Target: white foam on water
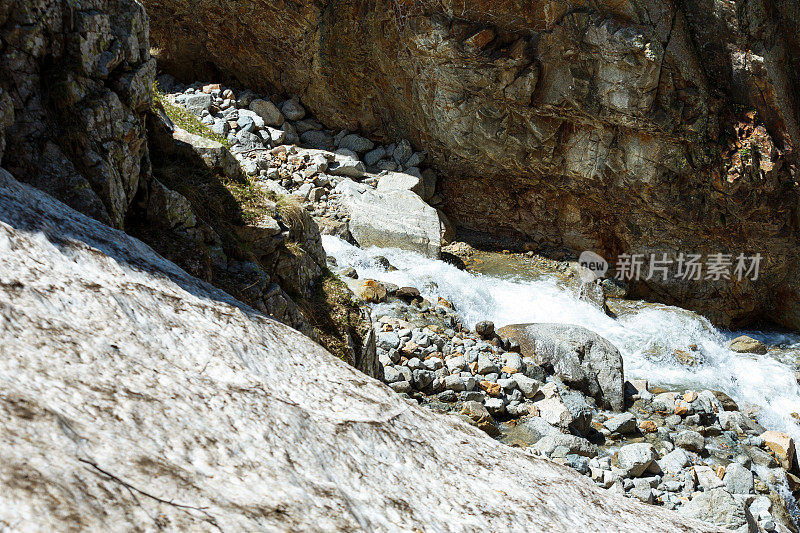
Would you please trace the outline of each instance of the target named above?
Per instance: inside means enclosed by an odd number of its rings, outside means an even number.
[[[673,387],[720,390],[732,397],[742,407],[750,405],[759,407],[758,419],[765,427],[786,432],[800,441],[800,425],[791,417],[791,413],[800,411],[800,390],[792,367],[781,361],[793,361],[800,357],[800,335],[752,331],[746,332],[724,332],[717,329],[706,319],[683,309],[663,305],[626,303],[618,319],[611,318],[598,308],[579,300],[570,292],[560,287],[555,277],[532,280],[496,277],[465,272],[441,261],[432,260],[415,253],[397,249],[377,248],[360,249],[332,236],[323,236],[323,245],[328,255],[335,258],[340,267],[355,267],[359,276],[417,288],[428,301],[435,302],[441,297],[453,303],[463,322],[472,327],[478,320],[492,320],[497,327],[513,323],[548,322],[575,324],[592,330],[611,341],[622,352],[626,379],[645,378],[652,384]],[[727,349],[729,339],[745,333],[773,346],[780,345],[782,349],[769,355],[738,354]],[[673,356],[673,350],[683,350],[696,357],[700,363],[690,368],[679,364]],[[389,273],[373,259],[378,256],[385,256],[397,270]],[[690,351],[690,345],[697,345],[697,351]]]

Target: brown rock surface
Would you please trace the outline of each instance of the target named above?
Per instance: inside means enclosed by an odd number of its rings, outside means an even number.
[[[620,253],[665,254],[674,261],[679,253],[763,254],[759,280],[711,280],[700,282],[658,277],[632,284],[633,294],[699,310],[719,324],[736,326],[763,316],[793,327],[800,327],[800,300],[797,243],[798,192],[794,177],[795,147],[800,139],[797,98],[800,57],[800,6],[791,0],[732,2],[727,0],[675,3],[656,0],[573,0],[419,1],[280,2],[187,0],[146,1],[162,66],[186,79],[226,76],[250,87],[297,95],[329,127],[354,129],[377,139],[409,138],[441,173],[446,215],[461,228],[514,238],[522,242],[594,251],[613,261]]]

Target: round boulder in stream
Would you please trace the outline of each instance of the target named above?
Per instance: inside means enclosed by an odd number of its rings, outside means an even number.
[[[513,324],[501,328],[496,332],[502,337],[518,342],[522,355],[534,358],[537,363],[543,366],[562,379],[566,384],[595,398],[600,405],[619,411],[624,409],[624,389],[623,362],[619,350],[609,341],[588,329],[576,325],[542,323],[540,324]]]

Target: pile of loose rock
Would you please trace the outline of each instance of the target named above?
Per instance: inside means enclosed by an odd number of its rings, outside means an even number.
[[[470,332],[449,303],[441,299],[435,304],[423,300],[415,288],[394,286],[372,280],[350,280],[350,285],[364,298],[384,302],[375,306],[378,355],[384,367],[384,380],[392,389],[434,409],[461,417],[509,445],[526,447],[585,474],[599,485],[618,493],[742,531],[796,531],[784,495],[778,493],[779,487],[800,490],[800,478],[793,440],[787,435],[761,427],[729,397],[720,391],[668,391],[649,386],[645,380],[624,381],[620,368],[619,376],[598,376],[587,355],[579,362],[574,354],[587,353],[587,344],[574,341],[591,337],[596,345],[595,335],[577,326],[542,325],[495,329],[491,322],[480,322]],[[558,331],[562,332],[527,340],[513,333],[521,331]],[[611,368],[619,352],[606,346],[604,370]],[[574,352],[555,345],[566,337],[576,346]],[[615,383],[621,387],[622,402],[615,411]]]
[[[322,232],[337,235],[363,246],[387,244],[384,237],[388,232],[393,245],[438,257],[443,238],[452,232],[445,216],[437,208],[443,204],[443,197],[436,192],[437,175],[431,168],[424,168],[425,152],[413,150],[409,141],[404,139],[387,145],[379,145],[360,135],[343,130],[337,132],[327,129],[307,112],[297,97],[286,99],[258,95],[249,90],[239,91],[210,83],[195,83],[186,87],[166,75],[159,77],[159,86],[170,101],[191,111],[216,134],[227,138],[231,145],[231,150],[246,174],[277,194],[289,195],[306,204],[319,224]],[[362,212],[364,205],[356,202],[366,190],[370,191],[371,213],[354,223],[354,232],[349,233],[352,211]],[[399,224],[401,211],[404,219],[412,222],[394,233],[390,231]]]

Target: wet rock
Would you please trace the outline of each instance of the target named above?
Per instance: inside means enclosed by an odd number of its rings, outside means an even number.
[[[725,411],[738,411],[739,408],[736,402],[725,393],[721,391],[711,391],[714,396],[719,400],[723,407]]]
[[[492,336],[495,330],[494,323],[490,321],[479,321],[475,326],[475,332],[484,339]]]
[[[561,434],[560,430],[539,416],[527,416],[520,419],[514,427],[507,431],[502,440],[511,444],[516,443],[525,446],[529,446],[535,444],[543,437],[547,435],[556,435]]]
[[[420,297],[420,293],[419,290],[413,287],[400,287],[395,293],[396,297],[409,301]]]
[[[379,303],[385,301],[387,294],[386,287],[380,282],[375,280],[367,279],[360,283],[356,283],[354,292],[365,302],[374,303]]]
[[[745,335],[742,335],[732,340],[727,347],[733,351],[739,353],[749,353],[762,355],[767,353],[767,347],[762,342]]]
[[[531,356],[546,367],[551,367],[554,373],[567,384],[595,398],[601,405],[610,407],[615,410],[624,410],[623,375],[622,359],[618,350],[609,342],[595,333],[582,327],[559,324],[518,324],[502,327],[497,333],[502,337],[512,339],[519,342],[523,356]]]

